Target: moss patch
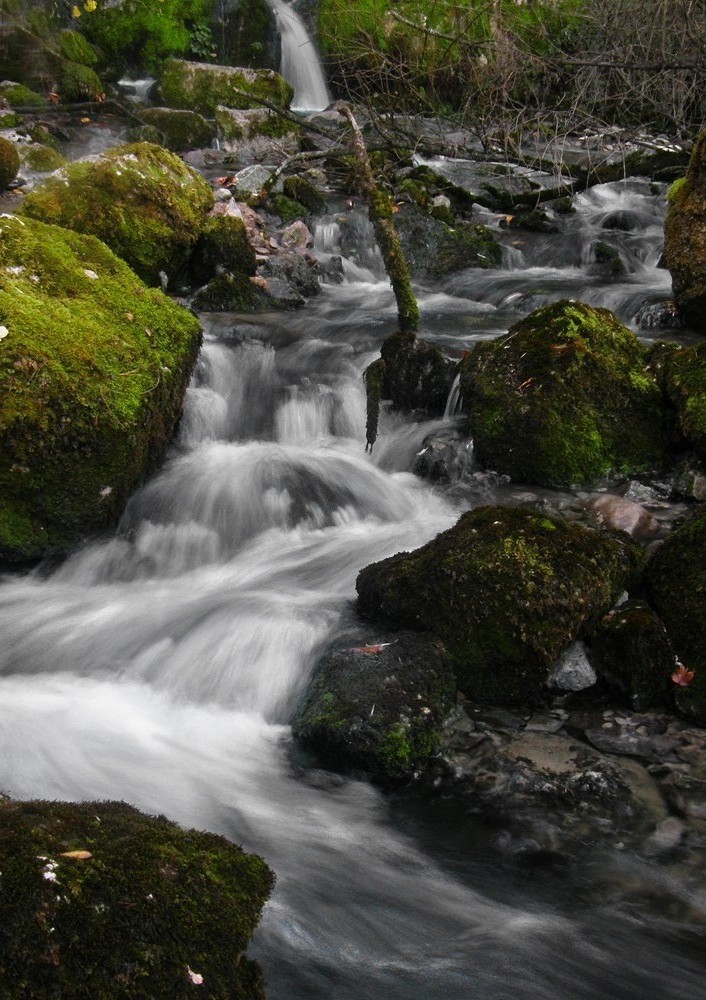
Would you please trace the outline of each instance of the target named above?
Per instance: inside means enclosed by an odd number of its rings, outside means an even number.
[[[172,151],[179,152],[210,146],[216,134],[215,126],[209,122],[201,115],[194,111],[165,108],[148,108],[140,113],[140,117],[146,124],[155,128],[164,136],[164,145]]]
[[[202,975],[205,995],[215,998],[265,998],[261,971],[243,956],[275,879],[262,859],[213,834],[184,830],[162,817],[149,817],[122,803],[7,802],[0,803],[0,862],[3,890],[0,900],[0,989],[4,997],[89,997],[102,1000],[118,996],[187,998],[197,991],[188,970]]]
[[[706,330],[706,129],[700,135],[694,147],[685,178],[676,181],[670,192],[665,228],[664,260],[672,276],[674,295],[685,321],[695,329]]]
[[[455,681],[446,651],[438,640],[424,635],[400,633],[390,637],[391,643],[371,653],[353,649],[331,652],[320,664],[296,714],[293,726],[294,735],[303,745],[317,754],[326,765],[346,770],[361,769],[379,781],[384,782],[410,776],[413,770],[423,766],[439,747],[442,723],[455,704]]]
[[[482,507],[463,515],[457,524],[417,551],[397,555],[362,569],[356,584],[360,614],[399,627],[429,629],[442,640],[452,656],[460,688],[471,698],[502,704],[535,703],[541,696],[548,672],[562,651],[575,639],[582,636],[600,615],[607,612],[636,570],[640,560],[639,549],[625,537],[595,532],[518,507]]]
[[[99,240],[25,218],[0,219],[0,322],[6,332],[0,343],[0,557],[9,560],[27,560],[65,549],[87,534],[115,523],[130,493],[162,456],[180,414],[183,395],[201,341],[197,319],[158,291],[149,288]]]
[[[650,354],[650,360],[662,388],[675,411],[678,428],[680,432],[702,461],[706,463],[706,345],[702,344],[684,348],[671,344],[656,344]]]
[[[250,276],[255,274],[256,266],[255,254],[249,242],[245,225],[241,219],[227,216],[216,216],[207,219],[190,261],[190,269],[195,283],[202,284],[215,276],[217,272],[224,271]]]
[[[19,83],[4,81],[0,86],[0,96],[6,100],[11,107],[34,106],[49,107],[49,102],[44,96],[29,88]]]
[[[666,464],[668,418],[660,390],[647,364],[647,353],[634,334],[609,311],[568,300],[540,308],[513,326],[507,335],[475,347],[461,365],[461,387],[479,462],[517,480],[555,486],[588,484],[611,474],[643,474]]]
[[[172,276],[184,265],[213,203],[213,196],[209,185],[175,155],[160,147],[145,142],[111,149],[96,160],[73,162],[28,195],[22,209],[25,215],[99,237],[145,280],[153,284],[158,283],[160,270]]]
[[[22,160],[28,168],[36,172],[43,173],[53,172],[66,164],[66,158],[56,150],[49,146],[41,145],[32,145],[21,148],[21,152]]]
[[[17,175],[20,165],[20,157],[16,145],[3,137],[0,137],[0,190],[4,190]]]
[[[220,66],[173,59],[165,64],[160,80],[160,88],[164,102],[170,107],[190,109],[212,116],[218,105],[235,108],[259,107],[258,98],[263,98],[285,107],[289,107],[294,91],[279,74],[272,70],[257,70]]]

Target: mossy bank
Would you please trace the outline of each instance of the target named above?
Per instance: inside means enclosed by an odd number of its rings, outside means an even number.
[[[130,493],[162,456],[179,418],[185,389],[200,345],[201,331],[196,318],[155,289],[150,289],[99,240],[27,218],[5,217],[0,223],[0,558],[16,562],[64,551],[86,534],[114,525]]]

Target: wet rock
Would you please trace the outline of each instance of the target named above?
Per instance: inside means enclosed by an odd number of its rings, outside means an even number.
[[[416,456],[413,469],[416,474],[435,482],[456,480],[472,467],[472,444],[458,428],[451,428],[443,428],[427,436],[422,443],[422,447]]]
[[[280,241],[282,246],[290,250],[304,250],[313,246],[314,240],[313,236],[311,232],[303,221],[298,220],[286,227],[280,234]]]
[[[640,710],[665,703],[671,686],[670,676],[674,669],[675,656],[664,625],[655,613],[644,601],[632,600],[609,612],[601,621],[591,636],[592,655],[601,674],[625,699],[633,709]]]
[[[667,444],[665,402],[647,364],[646,351],[634,334],[607,311],[567,300],[538,309],[512,327],[506,336],[476,345],[461,363],[461,390],[479,462],[519,481],[557,487],[588,483],[620,470],[634,474],[653,470],[666,464]]]
[[[413,553],[402,553],[364,568],[357,578],[358,610],[366,617],[398,626],[432,630],[442,639],[452,655],[461,690],[469,697],[501,705],[536,703],[544,691],[547,674],[565,648],[599,615],[608,611],[640,562],[639,550],[624,536],[614,537],[584,529],[559,519],[522,508],[487,506],[465,513],[456,525]]]
[[[706,216],[705,212],[706,178],[706,130],[699,137],[692,152],[686,176],[674,182],[669,192],[669,202],[665,225],[664,260],[672,276],[674,296],[681,314],[690,327],[700,330],[706,329]]]
[[[485,226],[460,223],[453,228],[413,205],[404,205],[395,217],[395,226],[413,278],[439,278],[459,270],[471,267],[482,268],[497,267],[500,263],[502,254],[501,249],[489,230]]]
[[[271,289],[271,279],[276,279],[280,282],[289,285],[297,296],[308,298],[318,294],[320,290],[318,262],[313,258],[297,253],[280,253],[269,258],[259,266],[258,273],[269,280]]]
[[[238,196],[244,199],[249,195],[258,194],[267,184],[270,180],[274,172],[274,168],[258,164],[254,164],[244,168],[235,175],[234,181],[237,185]]]
[[[694,459],[690,462],[687,458],[676,470],[673,482],[674,493],[679,497],[703,503],[706,499],[706,471],[701,464]]]
[[[641,329],[681,329],[684,325],[683,319],[674,300],[668,300],[657,302],[648,302],[641,306],[634,318],[635,324]]]
[[[581,691],[595,684],[598,679],[594,668],[588,658],[585,645],[581,642],[571,644],[561,655],[548,676],[547,683],[550,688],[565,691]]]
[[[598,527],[605,527],[611,530],[623,531],[636,540],[643,541],[653,537],[660,533],[661,529],[660,522],[639,503],[614,494],[602,494],[589,500],[584,504],[592,517],[593,524]]]
[[[382,398],[391,400],[394,409],[404,411],[421,410],[431,415],[440,415],[444,413],[448,396],[454,377],[455,364],[437,348],[412,334],[396,333],[386,339],[381,346],[381,357],[384,363],[384,377],[381,389]]]
[[[301,130],[296,123],[265,108],[246,109],[218,106],[214,112],[218,127],[220,148],[226,153],[229,166],[243,167],[260,163],[279,163],[285,158],[298,152],[301,138]]]
[[[702,343],[688,347],[679,347],[674,344],[656,344],[650,355],[651,365],[666,396],[674,410],[677,427],[683,438],[694,451],[702,463],[706,463],[706,345]]]
[[[706,632],[704,628],[704,609],[706,605],[706,505],[701,505],[683,526],[674,531],[653,554],[646,567],[644,577],[644,588],[648,600],[666,626],[673,647],[678,657],[694,675],[693,681],[685,686],[674,685],[678,708],[706,724]]]
[[[219,273],[237,273],[249,276],[255,274],[256,264],[255,255],[251,247],[243,220],[234,216],[217,215],[208,217],[204,225],[189,262],[189,270],[195,285],[203,284]]]
[[[604,728],[596,730],[587,730],[585,736],[592,745],[603,752],[651,759],[653,755],[652,744],[647,736],[633,731],[626,727],[614,722],[604,723]]]
[[[662,854],[674,851],[682,842],[686,833],[687,827],[678,817],[670,816],[658,824],[646,842],[645,847],[649,854]]]
[[[381,782],[411,776],[415,770],[425,765],[439,747],[442,723],[455,704],[455,682],[447,654],[441,642],[433,637],[404,633],[386,636],[385,642],[331,651],[320,663],[294,717],[293,732],[302,745],[314,752],[328,767],[361,770]]]

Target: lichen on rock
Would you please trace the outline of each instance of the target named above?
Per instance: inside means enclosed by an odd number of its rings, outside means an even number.
[[[183,397],[200,343],[201,331],[196,318],[157,290],[149,288],[98,239],[28,218],[6,217],[0,220],[0,446],[0,559],[22,561],[65,550],[86,535],[115,524],[130,493],[161,458],[180,415]]]
[[[213,194],[207,182],[172,153],[148,142],[115,147],[98,156],[70,163],[28,194],[22,206],[23,213],[34,218],[98,237],[123,259],[148,283],[159,284],[161,270],[171,277],[185,264],[213,202]]]

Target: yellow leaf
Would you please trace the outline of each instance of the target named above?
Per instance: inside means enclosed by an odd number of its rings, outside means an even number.
[[[72,17],[76,18],[80,18],[81,16],[81,11],[78,6],[73,6],[71,10]]]
[[[87,0],[84,4],[84,8],[88,13],[92,12],[97,9],[97,5],[96,0]]]

